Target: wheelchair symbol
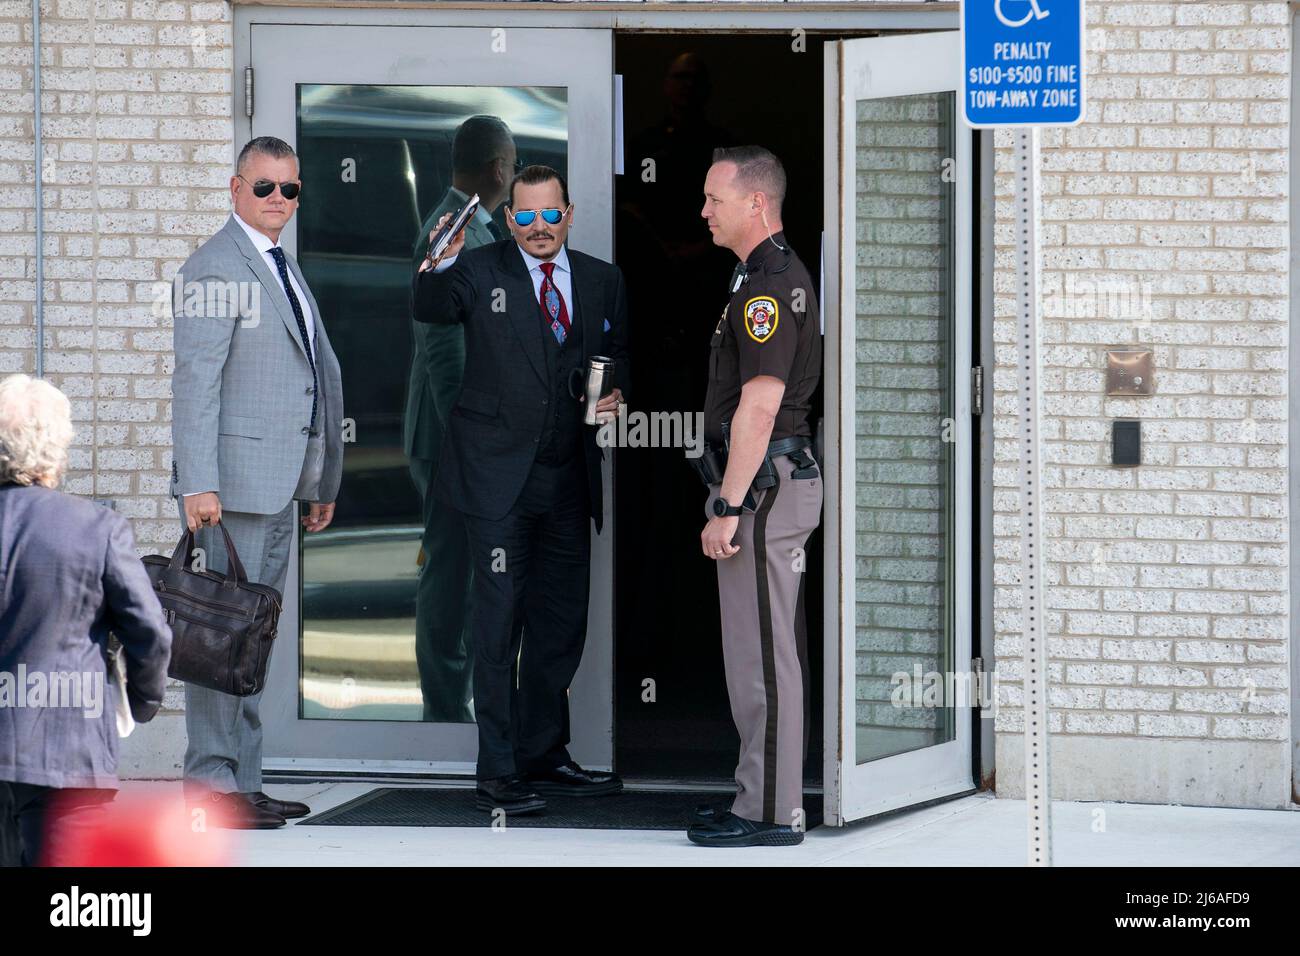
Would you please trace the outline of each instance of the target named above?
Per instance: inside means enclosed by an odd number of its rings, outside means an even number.
[[[1043,19],[1050,15],[1050,11],[1041,9],[1037,0],[1027,0],[1029,5],[1030,9],[1023,17],[1017,20],[1010,20],[1002,11],[1003,0],[994,0],[994,6],[995,14],[1002,24],[1012,28],[1016,28],[1024,25],[1032,19]],[[1008,0],[1008,2],[1022,3],[1026,0]]]

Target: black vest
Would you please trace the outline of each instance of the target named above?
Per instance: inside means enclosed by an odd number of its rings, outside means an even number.
[[[585,371],[581,376],[573,375],[573,371],[583,369],[583,346],[581,320],[576,313],[574,303],[566,300],[569,311],[571,324],[563,344],[558,342],[539,306],[538,321],[541,326],[548,368],[550,396],[547,415],[540,441],[536,461],[550,465],[566,464],[582,454],[582,417],[585,406],[574,398],[569,389],[570,377],[585,384]]]

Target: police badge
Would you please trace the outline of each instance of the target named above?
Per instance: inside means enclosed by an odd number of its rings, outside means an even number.
[[[746,331],[754,341],[761,343],[768,339],[777,326],[779,315],[777,303],[771,296],[759,296],[747,301],[744,308],[744,316]]]

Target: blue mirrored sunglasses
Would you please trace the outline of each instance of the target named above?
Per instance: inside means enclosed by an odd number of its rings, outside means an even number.
[[[554,208],[546,208],[548,209],[519,211],[513,213],[513,218],[517,225],[524,227],[531,225],[539,212],[546,223],[553,225],[558,224],[562,219],[566,210]]]

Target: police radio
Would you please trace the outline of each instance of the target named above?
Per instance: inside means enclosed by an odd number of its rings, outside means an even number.
[[[733,294],[739,290],[742,284],[748,280],[747,263],[741,261],[736,264],[729,285],[729,293]]]
[[[748,280],[750,275],[748,263],[742,260],[735,266],[729,285],[729,294],[735,294]],[[785,255],[785,263],[778,268],[771,270],[772,274],[777,274],[789,267],[792,255],[790,247],[781,245],[769,236],[770,241]]]

